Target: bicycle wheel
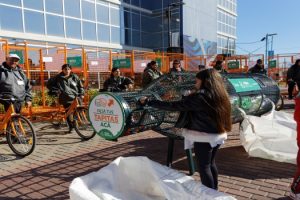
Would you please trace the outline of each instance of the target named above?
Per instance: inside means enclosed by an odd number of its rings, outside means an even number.
[[[30,121],[26,118],[18,115],[19,116],[13,116],[9,122],[6,131],[6,136],[7,142],[12,151],[16,154],[23,157],[27,156],[31,154],[35,148],[36,142],[36,135],[32,125]]]
[[[73,115],[74,117],[74,128],[77,133],[82,139],[86,140],[90,139],[94,137],[96,133],[93,128],[91,124],[88,120],[88,110],[85,108],[77,108]]]

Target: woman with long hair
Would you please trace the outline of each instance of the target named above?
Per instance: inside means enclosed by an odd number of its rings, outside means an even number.
[[[115,67],[113,67],[111,72],[110,77],[105,81],[103,85],[103,89],[98,90],[101,92],[105,91],[114,92],[120,92],[128,90],[126,89],[132,90],[133,88],[133,83],[134,83],[130,78],[126,77],[120,75],[121,73],[119,68]]]
[[[232,126],[231,117],[231,106],[228,94],[224,86],[223,80],[219,72],[214,69],[206,69],[197,73],[195,86],[196,92],[193,93],[179,101],[171,102],[166,102],[155,100],[150,100],[145,97],[140,98],[140,103],[144,105],[146,104],[153,107],[165,110],[187,112],[188,119],[186,121],[183,126],[183,134],[185,141],[185,149],[191,149],[194,145],[194,150],[197,160],[202,184],[213,189],[218,189],[218,171],[215,162],[215,158],[217,151],[227,138],[227,132],[231,131]]]

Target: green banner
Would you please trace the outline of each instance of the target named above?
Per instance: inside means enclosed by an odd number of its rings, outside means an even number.
[[[159,68],[161,68],[162,64],[162,59],[160,58],[158,58],[154,61],[156,61]]]
[[[121,59],[113,60],[113,67],[120,68],[130,68],[131,66],[131,62],[130,58],[124,58],[126,59]]]
[[[254,79],[250,78],[228,78],[229,81],[233,86],[238,93],[241,92],[245,92],[261,90],[260,86],[259,85]]]
[[[82,60],[81,56],[75,56],[73,57],[67,57],[67,63],[73,67],[82,67]]]
[[[276,60],[272,60],[270,61],[269,62],[269,68],[276,68],[276,64],[277,64]]]
[[[24,59],[22,50],[13,50],[8,53],[10,54],[16,54],[20,57],[19,64],[24,64]]]
[[[239,65],[240,67],[239,62],[240,61],[230,61],[232,62],[228,62],[228,69],[239,69]]]

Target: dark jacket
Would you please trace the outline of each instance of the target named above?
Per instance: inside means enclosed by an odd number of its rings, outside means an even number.
[[[256,64],[256,65],[248,70],[248,73],[254,73],[267,75],[267,71],[263,68],[262,68]]]
[[[119,92],[124,91],[126,90],[126,86],[130,84],[133,84],[133,81],[129,78],[121,76],[117,78],[111,77],[104,82],[103,89],[99,90],[102,91]]]
[[[10,98],[13,97],[18,101],[22,102],[25,100],[26,102],[31,101],[32,101],[31,88],[31,87],[30,83],[22,69],[18,66],[14,69],[10,68],[6,63],[7,62],[3,62],[1,67],[0,65],[0,95],[2,95],[6,98]]]
[[[172,73],[174,73],[178,72],[175,67],[173,67],[170,69],[170,73],[174,72]],[[184,70],[181,66],[181,71],[179,72],[185,72],[185,68]]]
[[[215,111],[212,106],[207,103],[213,101],[207,95],[201,92],[199,92],[190,95],[184,98],[180,101],[170,102],[166,102],[155,100],[151,100],[147,103],[148,105],[159,109],[171,111],[183,111],[188,112],[189,118],[189,122],[182,128],[186,128],[192,130],[209,133],[218,133],[217,126],[214,115]]]
[[[163,74],[160,71],[156,70],[154,70],[150,67],[146,67],[143,74],[142,82],[142,86],[145,87],[148,85],[154,80],[160,77]]]
[[[300,66],[294,65],[293,65],[288,69],[287,74],[287,80],[291,79],[296,82],[298,83],[299,82],[300,84]]]
[[[59,103],[63,105],[70,103],[76,98],[74,97],[83,96],[84,94],[84,89],[81,81],[77,75],[73,73],[71,73],[69,77],[65,78],[63,72],[62,72],[57,75],[49,80],[47,84],[47,88],[51,91],[55,90],[59,90],[60,92],[59,99]]]

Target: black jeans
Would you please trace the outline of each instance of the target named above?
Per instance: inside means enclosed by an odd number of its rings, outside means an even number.
[[[220,145],[215,146],[217,147],[212,148],[209,143],[203,143],[198,142],[194,143],[194,150],[196,157],[200,175],[201,180],[202,184],[210,188],[217,190],[218,188],[218,174],[217,167],[215,163],[215,158],[218,148],[219,150]]]
[[[14,102],[14,108],[16,113],[21,113],[22,106],[22,102]],[[9,109],[10,103],[6,102],[2,102],[2,100],[0,103],[4,105],[5,112],[6,111]]]
[[[73,127],[73,116],[68,116],[66,120],[67,120],[68,125],[70,129],[70,131]],[[63,106],[65,110],[66,114],[68,112],[68,108],[71,106],[72,102],[67,102],[63,104]],[[82,99],[78,97],[77,99],[80,106],[81,104],[82,106]]]
[[[296,84],[294,81],[288,81],[288,96],[291,100],[293,97],[293,91]]]

